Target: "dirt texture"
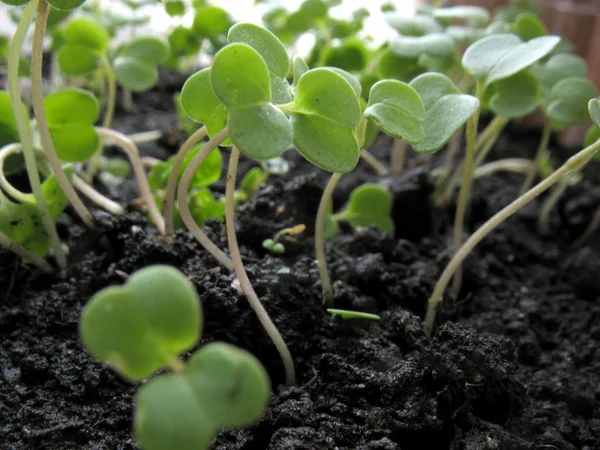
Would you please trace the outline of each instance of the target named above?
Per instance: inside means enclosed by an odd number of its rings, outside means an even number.
[[[86,230],[69,209],[59,223],[59,232],[70,249],[70,266],[64,273],[44,274],[18,263],[11,254],[0,250],[0,449],[138,449],[131,432],[134,387],[91,358],[84,350],[77,335],[80,310],[95,292],[107,286],[123,283],[128,274],[151,264],[171,264],[190,276],[202,300],[206,323],[201,344],[217,340],[229,342],[251,351],[266,365],[274,387],[270,405],[261,421],[247,430],[223,431],[214,442],[214,449],[360,449],[365,450],[600,449],[600,236],[596,236],[580,249],[571,249],[571,243],[582,232],[600,200],[600,189],[586,180],[570,188],[550,217],[550,236],[540,236],[534,227],[541,202],[537,200],[486,238],[465,263],[463,290],[457,299],[445,298],[433,340],[426,340],[421,323],[426,301],[451,252],[453,205],[442,211],[431,206],[432,187],[419,157],[412,157],[406,173],[381,179],[362,161],[354,172],[343,177],[334,195],[335,208],[342,207],[353,189],[366,181],[388,186],[394,198],[395,237],[370,228],[354,232],[346,228],[326,244],[337,307],[379,314],[382,321],[344,320],[329,316],[323,308],[312,240],[317,203],[329,176],[289,151],[290,173],[269,178],[255,199],[241,207],[237,216],[238,235],[248,273],[260,298],[288,344],[295,361],[298,379],[296,386],[283,386],[282,362],[243,295],[237,292],[233,275],[218,266],[188,232],[178,232],[174,239],[163,239],[136,206],[137,189],[133,180],[106,191],[112,198],[129,203],[128,212],[118,218],[96,210],[99,231]],[[179,138],[170,96],[181,88],[184,78],[170,74],[158,89],[135,98],[135,111],[129,116],[118,110],[115,128],[125,132],[140,132],[158,128],[169,132],[161,141],[140,146],[144,154],[164,158],[175,150]],[[467,233],[515,198],[523,176],[500,174],[475,181]],[[510,127],[491,157],[532,156],[539,138],[538,131]],[[282,228],[302,223],[308,227],[281,257],[271,256],[260,243]],[[223,224],[211,221],[206,231],[222,248],[226,248]],[[392,140],[381,136],[372,152],[386,163]],[[552,144],[553,153],[564,159],[566,152]],[[244,160],[240,174],[254,164]],[[592,180],[598,166],[588,168]]]

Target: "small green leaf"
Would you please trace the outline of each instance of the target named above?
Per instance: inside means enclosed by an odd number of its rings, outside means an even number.
[[[136,39],[123,48],[119,53],[120,56],[125,56],[137,59],[151,65],[158,65],[164,63],[167,59],[169,55],[169,47],[167,43],[160,39],[153,37],[141,37]]]
[[[184,2],[180,0],[169,0],[165,2],[165,9],[168,15],[172,17],[181,16],[185,14],[186,7]]]
[[[59,10],[72,10],[78,7],[83,4],[86,0],[49,0],[48,3],[53,7]]]
[[[230,28],[234,23],[233,19],[230,16],[225,10],[216,6],[205,5],[197,9],[194,19],[192,28],[202,37],[209,39],[215,48],[220,48],[227,43],[226,39],[227,33]]]
[[[416,76],[422,73],[423,69],[419,66],[417,57],[401,57],[397,55],[391,50],[387,49],[380,58],[377,68],[379,77],[382,79],[396,79],[402,81],[408,82]]]
[[[207,129],[209,136],[213,136],[223,129],[227,123],[228,112],[226,107],[216,95],[213,90],[210,81],[210,69],[203,69],[188,78],[183,87],[181,93],[181,103],[184,110],[190,118],[198,122],[204,123]]]
[[[54,174],[53,174],[46,178],[42,184],[42,192],[45,200],[49,208],[50,215],[53,220],[56,221],[60,215],[69,204],[68,200],[57,180]],[[65,168],[65,172],[69,180],[72,181],[73,167],[69,166]]]
[[[98,134],[93,125],[81,123],[73,123],[64,125],[50,125],[50,133],[58,156],[61,161],[68,162],[82,162],[88,160],[95,152],[98,148],[100,141]]]
[[[419,94],[410,85],[394,80],[383,80],[373,85],[369,98],[369,103],[364,115],[386,134],[399,138],[403,138],[410,142],[420,142],[423,138],[423,130],[421,123],[425,118],[426,112]]]
[[[297,87],[300,77],[310,69],[302,57],[296,55],[293,60],[293,65],[292,63],[293,71],[293,88]]]
[[[91,74],[99,67],[100,63],[99,54],[94,50],[84,46],[75,44],[68,44],[62,46],[58,51],[58,62],[61,69],[65,74],[72,76],[85,76]]]
[[[2,4],[3,3],[10,6],[19,6],[27,4],[31,0],[2,0]]]
[[[261,105],[230,110],[228,120],[229,136],[234,145],[245,155],[258,161],[264,161],[279,156],[291,146],[293,134],[292,127],[286,115],[276,107],[268,102]]]
[[[595,98],[595,99],[590,100],[588,104],[589,113],[592,119],[596,125],[600,127],[600,100],[599,100]]]
[[[496,115],[505,117],[514,118],[522,117],[534,111],[538,105],[540,97],[540,88],[536,78],[528,71],[522,71],[512,76],[501,80],[494,83],[495,93],[490,101],[490,108]]]
[[[584,125],[589,119],[587,106],[590,100],[596,96],[597,92],[594,84],[586,78],[580,77],[571,77],[559,81],[552,89],[550,96],[550,102],[547,106],[545,111],[548,117],[559,127],[578,125]]]
[[[519,15],[511,27],[511,31],[519,36],[526,41],[539,37],[547,35],[548,32],[545,26],[537,15],[527,12],[526,12]]]
[[[82,17],[78,17],[70,21],[65,27],[63,31],[63,37],[66,43],[72,45],[79,45],[95,51],[103,55],[107,50],[110,37],[104,28],[92,19]]]
[[[156,66],[139,59],[128,56],[118,56],[113,62],[113,69],[116,77],[120,84],[126,88],[134,92],[141,92],[146,91],[155,86],[158,81],[158,71]]]
[[[266,63],[257,51],[245,44],[230,44],[218,52],[215,56],[211,70],[211,82],[214,92],[228,108],[247,108],[271,101],[271,93],[269,73]]]
[[[524,43],[514,34],[498,34],[485,37],[471,45],[465,53],[462,60],[464,68],[477,78],[485,80],[486,85],[513,75],[528,67],[551,52],[561,39],[557,36],[547,36],[536,38]]]
[[[360,82],[351,74],[345,70],[337,67],[324,67],[335,72],[345,78],[350,85],[353,89],[358,99],[360,99],[361,94],[362,90],[362,86]]]
[[[592,145],[600,139],[600,128],[595,124],[593,124],[589,129],[586,134],[584,140],[584,147],[588,147]],[[600,157],[598,153],[595,154],[595,159],[598,159]]]
[[[393,235],[395,228],[394,223],[390,216],[392,208],[392,198],[387,190],[375,184],[365,184],[355,189],[350,196],[348,208],[341,213],[341,217],[348,221],[353,228],[362,227],[374,226],[385,232]]]
[[[421,36],[433,33],[441,33],[443,30],[442,26],[432,16],[419,14],[411,17],[401,15],[394,11],[384,13],[384,17],[388,24],[392,26],[403,35],[410,36]]]
[[[479,100],[473,96],[452,94],[444,96],[440,99],[429,108],[424,123],[423,121],[424,139],[420,142],[412,146],[414,150],[421,153],[427,153],[434,152],[443,147],[458,130],[479,108]]]
[[[191,215],[199,226],[204,226],[207,220],[213,218],[222,221],[225,213],[225,203],[216,199],[215,198],[211,190],[207,188],[200,188],[188,194],[188,205]]]
[[[191,56],[197,54],[200,50],[202,40],[192,29],[182,26],[176,26],[169,35],[168,40],[170,48],[172,53],[179,56]]]
[[[422,100],[425,110],[429,110],[435,103],[445,95],[454,94],[461,94],[460,90],[446,75],[439,73],[426,73],[417,77],[409,83],[411,87],[413,87],[420,96]]]
[[[337,67],[350,72],[360,72],[366,67],[369,61],[370,52],[364,43],[360,40],[356,38],[350,38],[343,41],[338,45],[327,47],[322,55],[322,61],[323,65]]]
[[[486,25],[490,19],[490,14],[485,8],[477,6],[464,6],[457,6],[434,9],[433,16],[438,19],[451,19],[449,20],[459,19],[463,20],[470,25],[476,27],[480,27]]]
[[[262,184],[265,182],[269,175],[269,174],[261,168],[255,167],[248,171],[241,181],[238,192],[241,194],[240,198],[242,202],[248,201],[254,197],[258,192]]]
[[[339,316],[343,319],[358,319],[377,320],[381,320],[381,317],[379,315],[355,311],[327,308],[327,312],[334,316]]]
[[[211,152],[200,166],[196,172],[190,183],[190,188],[199,188],[209,186],[215,183],[221,178],[223,165],[222,158],[222,153],[218,148]],[[175,156],[171,156],[167,161],[160,162],[154,166],[148,176],[148,180],[152,190],[155,191],[166,188],[169,176],[175,160]],[[180,180],[188,164],[201,149],[203,144],[200,144],[190,151],[186,156],[180,170],[178,181]]]
[[[391,39],[388,44],[390,49],[398,56],[408,58],[414,58],[418,57],[424,53],[428,54],[432,56],[441,57],[452,55],[455,49],[455,45],[454,41],[449,35],[441,33],[433,33],[418,37],[398,35]]]
[[[269,400],[270,384],[266,371],[257,359],[247,352],[227,344],[218,342],[206,345],[190,358],[185,374],[163,376],[142,387],[136,397],[136,408],[134,430],[137,438],[145,450],[164,450],[168,449],[189,450],[208,449],[213,438],[221,428],[245,427],[259,419]]]
[[[531,71],[538,79],[543,90],[548,94],[557,82],[564,78],[575,77],[585,77],[588,72],[588,65],[584,59],[575,55],[567,53],[562,53],[550,57],[545,64],[538,64],[531,67]]]
[[[109,364],[124,377],[134,381],[146,378],[158,370],[167,366],[183,352],[192,348],[198,341],[202,325],[202,317],[199,298],[193,286],[183,274],[172,267],[157,265],[139,270],[130,277],[125,285],[108,287],[97,293],[83,309],[79,327],[81,337],[89,352],[96,358]]]

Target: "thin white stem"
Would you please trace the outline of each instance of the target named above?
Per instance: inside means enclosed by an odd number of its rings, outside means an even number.
[[[569,176],[565,176],[552,190],[549,196],[543,203],[537,221],[537,228],[539,233],[543,235],[547,234],[549,226],[548,227],[548,222],[550,214],[568,187],[571,173]]]
[[[45,260],[27,249],[13,240],[4,233],[0,232],[0,245],[6,248],[22,258],[25,262],[29,262],[35,265],[41,269],[47,272],[51,272],[52,268]]]
[[[395,138],[393,144],[391,159],[391,172],[396,174],[401,173],[404,169],[406,157],[406,143],[403,139]]]
[[[146,156],[141,158],[142,163],[145,168],[149,168],[151,169],[163,161],[157,158],[151,157]]]
[[[148,208],[149,213],[161,234],[164,234],[164,220],[156,203],[150,187],[141,160],[137,146],[123,134],[111,129],[97,127],[96,130],[101,138],[108,139],[117,144],[127,154],[134,172],[141,195]]]
[[[441,302],[442,296],[454,274],[464,260],[480,241],[488,235],[491,231],[521,208],[571,172],[581,169],[600,149],[600,139],[593,144],[572,157],[549,177],[545,179],[497,213],[480,227],[461,247],[455,254],[442,273],[428,301],[428,306],[424,324],[426,335],[431,336],[438,306]]]
[[[32,97],[33,107],[38,126],[41,142],[50,165],[56,177],[57,181],[71,204],[84,223],[90,228],[94,228],[94,221],[91,214],[79,197],[69,180],[56,153],[50,133],[43,100],[42,77],[42,63],[43,41],[48,16],[50,9],[46,0],[40,0],[38,6],[38,12],[36,22],[36,27],[32,47]]]
[[[503,171],[522,173],[528,173],[534,163],[532,161],[522,158],[508,158],[506,159],[494,161],[483,165],[475,169],[474,174],[474,178],[478,178],[490,175],[496,172]]]
[[[539,165],[541,159],[546,151],[547,150],[552,131],[552,127],[548,120],[547,120],[545,124],[540,142],[534,158],[534,165],[529,172],[526,177],[519,191],[519,195],[521,195],[529,189],[533,183],[535,179]]]
[[[109,212],[115,215],[121,215],[124,211],[123,207],[117,203],[106,197],[96,190],[77,175],[73,174],[73,183],[76,188],[89,199],[97,205]]]
[[[290,385],[295,383],[295,371],[292,357],[286,344],[274,323],[272,321],[254,290],[246,272],[240,253],[235,230],[234,211],[235,213],[235,199],[234,199],[237,169],[239,158],[239,150],[233,146],[230,158],[226,186],[226,225],[229,247],[235,268],[236,275],[240,283],[242,289],[263,327],[275,345],[282,359],[285,370],[286,378],[286,383]]]
[[[330,277],[328,272],[325,248],[325,223],[328,206],[335,188],[342,176],[342,173],[333,173],[323,192],[318,209],[315,226],[315,250],[318,270],[321,278],[322,288],[325,304],[329,307],[333,307],[333,289]]]
[[[186,226],[203,247],[221,263],[225,267],[232,272],[236,268],[230,258],[212,242],[200,228],[195,221],[188,206],[188,199],[187,197],[190,183],[199,167],[209,154],[221,144],[228,136],[228,129],[226,127],[210,139],[200,150],[189,163],[184,172],[180,181],[177,193],[177,202],[182,219]]]
[[[379,176],[384,176],[388,174],[387,168],[379,161],[367,150],[363,149],[360,154],[360,157],[376,171]]]
[[[203,126],[191,135],[183,144],[177,153],[175,157],[173,165],[169,174],[164,199],[163,210],[165,226],[165,235],[171,235],[174,233],[174,208],[176,189],[180,171],[186,156],[194,147],[197,144],[205,138],[207,134],[205,126]]]
[[[5,146],[0,149],[0,187],[11,197],[21,203],[36,205],[37,203],[35,197],[31,194],[25,193],[17,189],[9,182],[4,173],[4,165],[7,158],[12,155],[17,154],[22,152],[23,147],[21,143],[13,143]]]
[[[149,142],[153,142],[161,138],[163,134],[159,129],[151,131],[136,133],[128,135],[128,137],[133,143],[140,144]]]

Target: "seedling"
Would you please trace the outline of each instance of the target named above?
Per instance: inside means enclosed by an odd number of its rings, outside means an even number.
[[[283,229],[278,232],[274,235],[272,239],[265,239],[262,243],[262,247],[269,250],[274,254],[281,255],[285,253],[285,246],[279,241],[282,237],[287,236],[293,237],[298,235],[305,231],[306,227],[304,224],[300,224],[293,227]]]
[[[157,376],[140,388],[135,399],[134,432],[144,450],[170,450],[174,448],[185,450],[208,449],[213,438],[221,429],[246,427],[259,419],[269,400],[270,383],[265,369],[255,357],[243,350],[228,344],[217,342],[206,345],[192,354],[186,364],[179,359],[181,354],[192,349],[198,342],[202,329],[202,314],[200,300],[193,286],[183,274],[172,267],[158,265],[145,268],[134,273],[124,286],[105,288],[94,296],[82,311],[79,328],[82,341],[92,356],[104,362],[129,381],[136,382],[149,378],[159,370],[168,369],[175,373]]]
[[[428,301],[427,311],[424,324],[426,333],[430,337],[434,325],[437,308],[441,301],[444,292],[450,281],[464,260],[477,244],[496,227],[536,197],[573,172],[581,170],[600,150],[600,139],[580,151],[569,159],[549,177],[545,179],[497,213],[480,227],[462,246],[455,254],[442,273]],[[590,116],[597,126],[600,126],[600,101],[596,99],[591,99],[588,105]]]
[[[375,314],[367,313],[356,311],[328,308],[327,312],[334,316],[338,316],[345,320],[354,319],[377,320],[381,320],[380,316]]]

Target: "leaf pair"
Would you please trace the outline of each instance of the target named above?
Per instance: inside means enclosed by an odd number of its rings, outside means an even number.
[[[119,51],[117,56],[113,62],[113,68],[116,77],[120,84],[126,88],[134,92],[141,92],[146,91],[155,86],[158,81],[158,66],[166,62],[169,56],[169,47],[167,43],[160,39],[152,37],[141,37],[128,44]]]
[[[192,355],[184,369],[175,374],[161,376],[144,385],[136,395],[135,428],[136,436],[145,450],[197,450],[208,449],[212,438],[222,427],[243,427],[258,419],[268,401],[270,388],[268,377],[262,365],[249,353],[224,343],[211,343]],[[83,342],[93,356],[111,365],[123,376],[133,381],[147,378],[161,368],[179,366],[179,355],[193,347],[198,341],[202,326],[200,301],[193,286],[181,272],[168,266],[152,266],[134,273],[124,286],[106,288],[94,296],[83,310],[80,323],[80,332]]]
[[[61,35],[63,44],[58,51],[58,62],[63,72],[72,76],[86,76],[92,73],[100,66],[102,58],[106,57],[110,37],[104,28],[92,19],[82,17],[78,17],[70,21],[63,29]]]

